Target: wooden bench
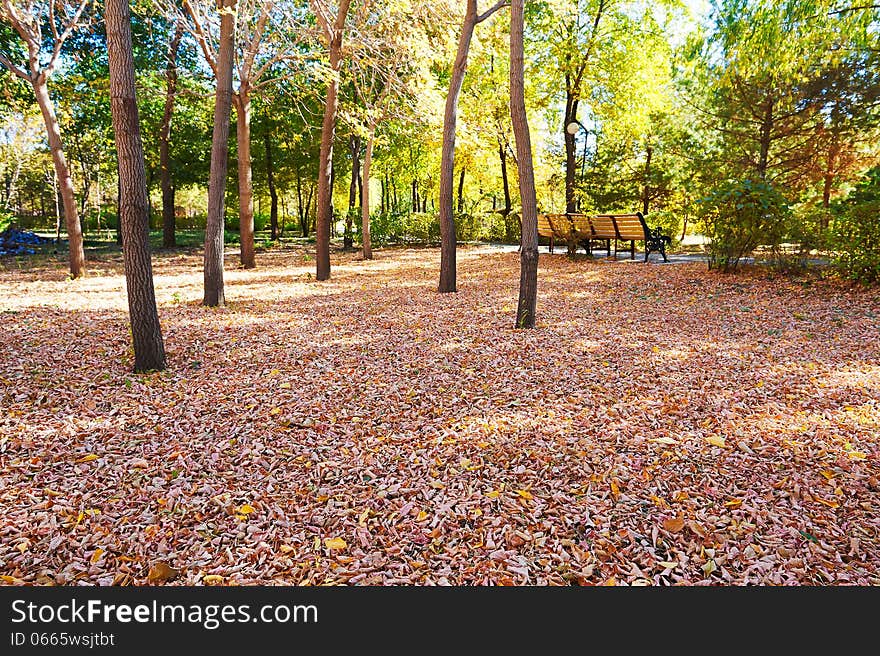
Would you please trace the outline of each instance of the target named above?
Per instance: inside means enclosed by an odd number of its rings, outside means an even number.
[[[651,252],[659,252],[665,262],[669,262],[665,250],[667,245],[671,242],[671,238],[661,233],[660,229],[653,229],[648,226],[643,215],[638,212],[633,214],[570,215],[578,243],[584,247],[588,254],[592,254],[592,245],[594,241],[604,242],[604,248],[610,258],[611,252],[611,241],[614,240],[614,255],[618,255],[618,241],[630,241],[630,256],[634,259],[636,241],[645,241],[645,261],[647,262]]]
[[[539,237],[544,237],[549,239],[549,250],[552,254],[554,250],[554,241],[559,240],[568,243],[573,237],[568,216],[564,214],[539,214],[537,218],[538,232]]]

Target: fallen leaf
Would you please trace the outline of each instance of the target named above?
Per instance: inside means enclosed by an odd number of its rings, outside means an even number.
[[[180,571],[171,567],[169,564],[163,561],[158,561],[152,565],[147,576],[149,582],[156,583],[165,582],[171,580],[179,576]]]
[[[685,520],[680,516],[678,517],[665,519],[662,523],[664,529],[669,532],[674,533],[680,532],[684,528]]]
[[[726,448],[726,441],[723,437],[716,435],[712,435],[705,438],[708,443],[715,446],[722,448]]]
[[[344,539],[340,538],[325,538],[324,542],[327,549],[334,550],[341,550],[347,548],[347,543]]]

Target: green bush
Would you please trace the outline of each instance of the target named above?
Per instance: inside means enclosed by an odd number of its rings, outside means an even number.
[[[15,221],[15,217],[10,213],[4,210],[0,210],[0,232],[4,231],[12,225]]]
[[[834,262],[846,277],[865,283],[873,283],[880,282],[880,199],[843,208],[832,224],[831,241],[835,251]]]
[[[791,229],[791,211],[788,203],[782,194],[764,181],[745,180],[728,182],[717,187],[706,197],[699,200],[698,214],[702,230],[708,239],[709,268],[727,272],[735,271],[741,259],[749,255],[761,244],[776,249]]]
[[[668,248],[674,248],[678,246],[680,242],[682,223],[681,213],[671,210],[657,210],[645,215],[645,220],[648,226],[653,229],[659,228],[663,234],[669,236],[672,241]]]

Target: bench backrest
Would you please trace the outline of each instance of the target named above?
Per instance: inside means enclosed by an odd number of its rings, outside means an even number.
[[[645,240],[645,231],[642,218],[637,214],[620,214],[614,216],[614,221],[618,231],[618,238],[622,240]]]
[[[634,240],[645,240],[648,231],[644,218],[639,214],[606,214],[588,215],[576,213],[569,214],[538,214],[538,236],[566,239],[573,236],[579,239],[618,239],[627,241]]]
[[[546,215],[540,213],[537,217],[537,223],[538,235],[542,237],[554,237],[555,235],[552,227]]]
[[[564,214],[548,214],[546,217],[556,237],[562,239],[567,239],[570,233],[570,224],[568,216]]]
[[[590,217],[593,230],[593,237],[606,239],[619,237],[614,225],[614,218],[610,215],[596,215]]]
[[[592,228],[589,216],[583,214],[573,213],[568,215],[571,222],[571,227],[573,232],[577,239],[588,239],[592,237]]]

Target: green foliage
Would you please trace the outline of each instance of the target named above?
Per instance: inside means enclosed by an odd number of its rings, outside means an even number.
[[[5,210],[0,209],[0,233],[1,233],[11,226],[15,221],[15,217],[10,213]]]
[[[750,254],[760,245],[767,245],[776,250],[790,229],[791,211],[787,201],[782,194],[770,185],[762,181],[744,180],[727,182],[718,186],[706,197],[699,201],[699,217],[703,233],[709,238],[709,268],[727,272],[735,271],[741,259]]]
[[[440,235],[438,215],[429,213],[390,213],[386,212],[373,215],[370,222],[371,234],[371,241],[375,244],[400,243],[438,243]]]
[[[832,223],[832,243],[836,252],[834,262],[845,276],[853,280],[868,283],[880,282],[880,200],[872,200],[847,207]]]
[[[683,219],[680,211],[669,209],[654,211],[645,216],[646,222],[650,228],[659,228],[663,234],[669,236],[672,240],[671,244],[666,248],[676,248],[680,241]]]

